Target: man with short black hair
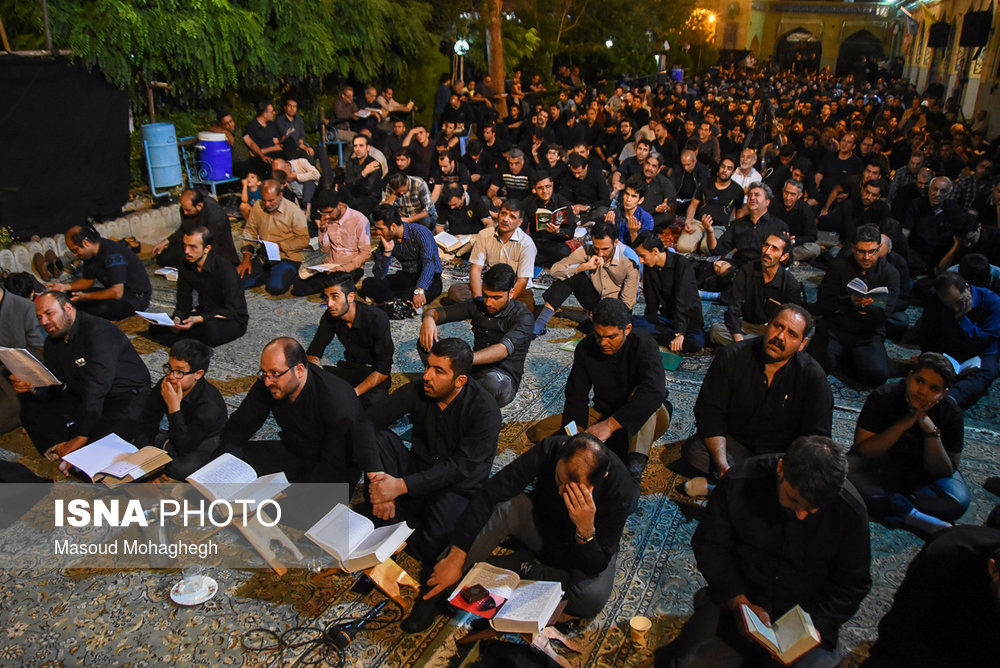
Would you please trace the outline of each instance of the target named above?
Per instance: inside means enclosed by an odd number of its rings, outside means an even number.
[[[829,436],[832,426],[833,397],[825,373],[812,357],[804,352],[815,322],[807,310],[797,304],[783,304],[767,324],[762,336],[728,345],[718,350],[702,383],[694,409],[697,431],[682,447],[682,460],[695,471],[714,480],[722,478],[731,467],[753,455],[782,452],[799,436],[814,434]],[[706,477],[696,477],[686,484],[685,491],[694,497],[711,493],[712,486]]]
[[[436,231],[437,212],[426,181],[422,178],[398,172],[388,177],[382,203],[392,205],[398,209],[402,223],[418,223],[432,231]]]
[[[67,293],[77,309],[110,320],[119,320],[133,315],[136,310],[144,310],[149,304],[152,290],[148,275],[142,263],[132,250],[120,242],[102,238],[95,228],[88,226],[72,226],[66,233],[66,243],[70,251],[83,262],[82,277],[67,283],[52,283],[49,288]],[[95,283],[99,283],[103,288],[95,288]]]
[[[571,204],[562,194],[555,191],[555,184],[551,176],[543,171],[536,174],[532,189],[533,194],[521,201],[524,224],[536,247],[535,266],[548,267],[570,254],[571,249],[567,243],[573,236],[578,218],[572,209]],[[565,208],[565,217],[561,226],[550,213]],[[538,214],[541,208],[549,212],[544,219]],[[542,220],[546,221],[543,227],[539,227]]]
[[[646,307],[644,316],[633,316],[633,326],[650,333],[659,344],[668,346],[672,352],[696,352],[705,345],[702,308],[693,271],[688,260],[679,254],[667,251],[660,237],[652,232],[643,230],[637,238],[635,248],[641,263],[645,266],[643,277],[644,294]]]
[[[768,209],[770,213],[787,224],[789,229],[789,235],[792,247],[785,251],[790,251],[791,257],[795,262],[806,262],[819,256],[822,250],[817,242],[818,232],[815,215],[811,207],[807,205],[804,199],[804,183],[789,178],[782,187],[782,200],[772,199]]]
[[[604,297],[593,309],[594,331],[579,343],[575,349],[573,365],[565,388],[565,401],[562,413],[543,419],[528,430],[527,435],[530,441],[537,443],[571,423],[602,440],[624,463],[638,488],[651,446],[669,428],[671,408],[666,398],[665,379],[662,361],[656,342],[644,331],[632,329],[630,309],[618,299]],[[592,407],[589,402],[592,390],[594,399]]]
[[[345,169],[345,185],[347,192],[346,200],[357,210],[367,216],[382,198],[384,173],[382,165],[371,154],[370,140],[367,136],[359,134],[352,139],[352,154],[346,162]]]
[[[82,447],[87,443],[114,432],[128,441],[134,433],[137,419],[150,387],[150,377],[146,366],[124,333],[106,320],[76,309],[66,294],[49,290],[35,300],[36,315],[47,335],[44,345],[45,364],[63,384],[37,388],[13,375],[9,379],[21,402],[21,423],[39,452],[54,460]]]
[[[221,438],[221,449],[236,455],[251,465],[258,475],[284,471],[290,482],[347,483],[353,489],[363,471],[371,470],[369,433],[362,429],[356,430],[356,423],[361,419],[362,406],[352,387],[345,381],[310,363],[303,348],[294,338],[280,337],[268,343],[262,351],[257,379],[227,423]],[[271,415],[280,430],[278,440],[251,440]]]
[[[212,459],[227,420],[228,410],[220,391],[205,378],[213,350],[205,343],[192,339],[181,339],[170,347],[167,361],[163,366],[164,375],[147,396],[143,409],[137,420],[136,436],[132,442],[138,447],[152,445],[165,449],[172,459],[163,472],[171,478],[182,481]],[[165,415],[168,423],[168,430],[160,430],[160,424]]]
[[[429,564],[446,548],[456,518],[464,511],[470,499],[488,479],[496,452],[501,420],[500,410],[494,398],[470,376],[474,353],[463,340],[447,337],[436,342],[430,350],[422,380],[408,383],[368,410],[366,415],[385,438],[376,438],[371,468],[367,468],[367,496],[371,514],[380,521],[407,521],[414,530],[406,550],[419,560]],[[388,431],[388,426],[408,414],[412,425],[411,447],[407,448],[399,437]]]
[[[601,172],[592,168],[585,157],[575,153],[569,156],[568,163],[571,174],[564,182],[562,193],[571,203],[571,207],[574,213],[585,223],[602,220],[607,213],[610,202],[610,193],[608,185]]]
[[[181,224],[171,235],[154,246],[152,251],[158,266],[180,267],[184,260],[184,250],[183,237],[198,227],[208,228],[217,247],[215,252],[235,266],[239,261],[233,239],[231,227],[227,216],[221,205],[216,200],[193,188],[188,188],[182,192],[179,201],[181,212]]]
[[[735,160],[730,156],[726,156],[719,162],[715,181],[705,180],[698,184],[686,209],[684,230],[677,242],[678,252],[693,252],[699,249],[708,250],[707,241],[702,241],[709,227],[726,228],[734,214],[744,206],[744,189],[732,181],[732,175],[735,169]]]
[[[418,341],[418,353],[424,362],[438,337],[438,324],[470,319],[474,338],[472,377],[494,397],[501,409],[515,398],[524,370],[524,361],[532,338],[533,314],[512,296],[516,278],[513,270],[508,264],[500,263],[491,267],[482,276],[481,297],[426,310],[423,314]]]
[[[882,385],[889,376],[888,359],[884,341],[886,333],[885,326],[888,317],[895,309],[899,294],[899,272],[880,256],[881,234],[873,225],[858,228],[852,252],[842,254],[823,278],[817,294],[817,305],[823,317],[819,324],[810,352],[828,374],[840,369],[842,361],[847,362],[847,372],[860,383],[870,387]],[[858,278],[871,290],[884,287],[887,293],[877,301],[871,294],[862,294],[848,286]]]
[[[317,222],[317,238],[319,249],[328,254],[322,264],[325,271],[314,270],[300,266],[297,278],[291,289],[292,296],[306,296],[321,291],[324,285],[323,274],[332,271],[347,271],[356,282],[363,276],[365,263],[371,256],[370,224],[368,218],[361,212],[347,205],[336,190],[328,189],[319,192],[315,201],[316,211],[319,215]],[[359,134],[355,139],[363,137]]]
[[[179,272],[176,303],[173,315],[174,326],[151,325],[148,336],[164,345],[172,345],[182,339],[196,339],[214,347],[240,338],[246,332],[249,318],[245,296],[235,269],[229,262],[214,253],[213,237],[206,227],[199,227],[184,235],[183,242],[185,262]],[[198,304],[194,304],[194,294],[197,294]]]
[[[846,480],[847,460],[839,445],[826,436],[801,436],[791,443],[784,455],[772,454],[751,458],[728,473],[719,484],[691,540],[695,558],[708,586],[695,593],[693,613],[674,642],[657,652],[657,665],[680,667],[766,665],[774,663],[772,655],[744,634],[741,610],[744,606],[768,626],[797,604],[809,615],[821,638],[821,644],[807,653],[796,665],[823,668],[838,666],[842,658],[838,646],[838,629],[853,616],[871,587],[868,517],[862,500]]]
[[[379,245],[373,253],[374,259],[373,275],[362,282],[359,294],[381,304],[398,298],[410,301],[414,309],[418,309],[437,298],[442,289],[441,280],[442,267],[437,244],[430,229],[418,223],[405,223],[401,220],[399,211],[392,205],[385,204],[377,206],[372,215],[372,229],[380,238]],[[395,258],[402,268],[393,274],[388,274],[391,258]]]
[[[525,547],[520,575],[524,578],[559,581],[566,593],[568,614],[594,618],[604,607],[612,592],[620,541],[635,494],[623,465],[598,438],[585,433],[572,436],[554,436],[529,450],[490,479],[457,520],[448,553],[439,559],[426,583],[430,589],[416,604],[427,610],[437,596],[448,593],[468,569],[478,562],[488,561],[494,548],[507,537],[514,537]],[[437,610],[436,605],[421,621],[426,628]],[[418,620],[415,615],[406,630],[413,631]]]
[[[356,300],[355,282],[351,274],[341,271],[323,275],[323,293],[326,303],[326,309],[321,317],[318,328],[306,352],[308,361],[319,366],[324,351],[335,336],[344,347],[344,358],[334,366],[323,366],[324,370],[341,378],[352,385],[364,408],[368,408],[388,396],[391,385],[391,369],[395,347],[392,339],[388,315],[381,309]]]
[[[620,196],[621,203],[606,214],[604,221],[615,223],[618,228],[618,237],[621,242],[633,248],[640,231],[652,231],[654,224],[652,215],[640,206],[644,201],[646,185],[641,176],[637,175],[628,179]]]

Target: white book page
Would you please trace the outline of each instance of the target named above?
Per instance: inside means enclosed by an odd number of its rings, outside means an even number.
[[[544,627],[554,611],[563,594],[560,583],[545,581],[522,581],[496,615],[496,619],[506,619],[514,621],[537,621]]]
[[[8,348],[0,347],[0,362],[14,375],[35,387],[42,387],[61,384],[59,380],[36,358],[28,350],[21,348]]]
[[[378,557],[380,562],[384,561],[390,557],[395,550],[413,531],[404,523],[400,523],[375,529],[360,542],[351,552],[351,558],[366,556],[374,554]]]
[[[120,438],[115,434],[111,434],[64,456],[63,460],[83,471],[92,479],[105,468],[121,460],[138,451],[136,447]],[[134,465],[129,464],[129,470],[134,469]]]
[[[242,487],[231,497],[233,500],[250,501],[249,507],[254,510],[262,501],[273,498],[290,485],[284,472],[280,472],[263,476]]]
[[[237,484],[245,485],[257,479],[256,473],[250,465],[229,453],[224,453],[189,476],[187,480],[197,482],[210,491],[213,497],[217,499],[223,499],[241,489],[236,487]]]
[[[488,589],[490,593],[505,599],[509,599],[521,580],[516,573],[479,561],[467,574],[449,596],[449,600],[453,599],[464,587],[478,584]]]
[[[765,625],[755,613],[745,604],[741,604],[740,608],[744,620],[749,628],[754,631],[765,637],[772,643],[774,647],[780,650],[780,646],[773,629]]]
[[[789,611],[774,623],[773,627],[777,645],[783,652],[795,645],[800,639],[811,635],[807,624],[806,613],[798,605]]]
[[[166,313],[150,312],[136,311],[136,314],[153,323],[166,326],[171,326],[174,324],[172,319]]]
[[[373,523],[362,515],[352,511],[345,504],[338,504],[304,534],[315,542],[329,551],[342,562],[346,561],[355,552],[357,548],[375,529]],[[347,542],[343,541],[345,529],[347,533]]]
[[[270,241],[260,240],[265,249],[268,261],[281,261],[279,246],[275,243]]]

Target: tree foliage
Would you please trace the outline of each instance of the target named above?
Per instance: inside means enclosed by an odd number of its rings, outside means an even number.
[[[329,77],[365,81],[400,78],[427,50],[436,48],[435,38],[425,29],[433,11],[429,3],[418,0],[97,0],[48,0],[54,46],[73,50],[73,58],[101,71],[109,81],[124,88],[150,81],[171,82],[174,93],[191,99],[210,100],[236,88],[272,90]],[[18,3],[11,13],[15,20],[15,34],[20,48],[38,48],[42,28],[38,3]]]

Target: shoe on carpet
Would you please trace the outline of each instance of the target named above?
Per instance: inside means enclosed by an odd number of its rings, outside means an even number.
[[[441,595],[427,601],[420,597],[416,599],[409,615],[400,624],[400,628],[405,632],[411,634],[420,633],[425,631],[433,625],[436,619],[441,612],[439,606]]]

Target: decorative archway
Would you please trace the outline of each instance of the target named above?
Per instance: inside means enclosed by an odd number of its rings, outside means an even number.
[[[883,44],[877,37],[867,30],[859,30],[846,38],[841,44],[837,60],[835,72],[836,76],[844,76],[854,73],[856,83],[867,79],[868,63],[872,61],[876,62],[885,56]]]
[[[817,36],[805,28],[800,26],[782,35],[776,43],[774,58],[781,69],[789,69],[796,72],[813,71],[818,70],[822,51],[822,46]]]

